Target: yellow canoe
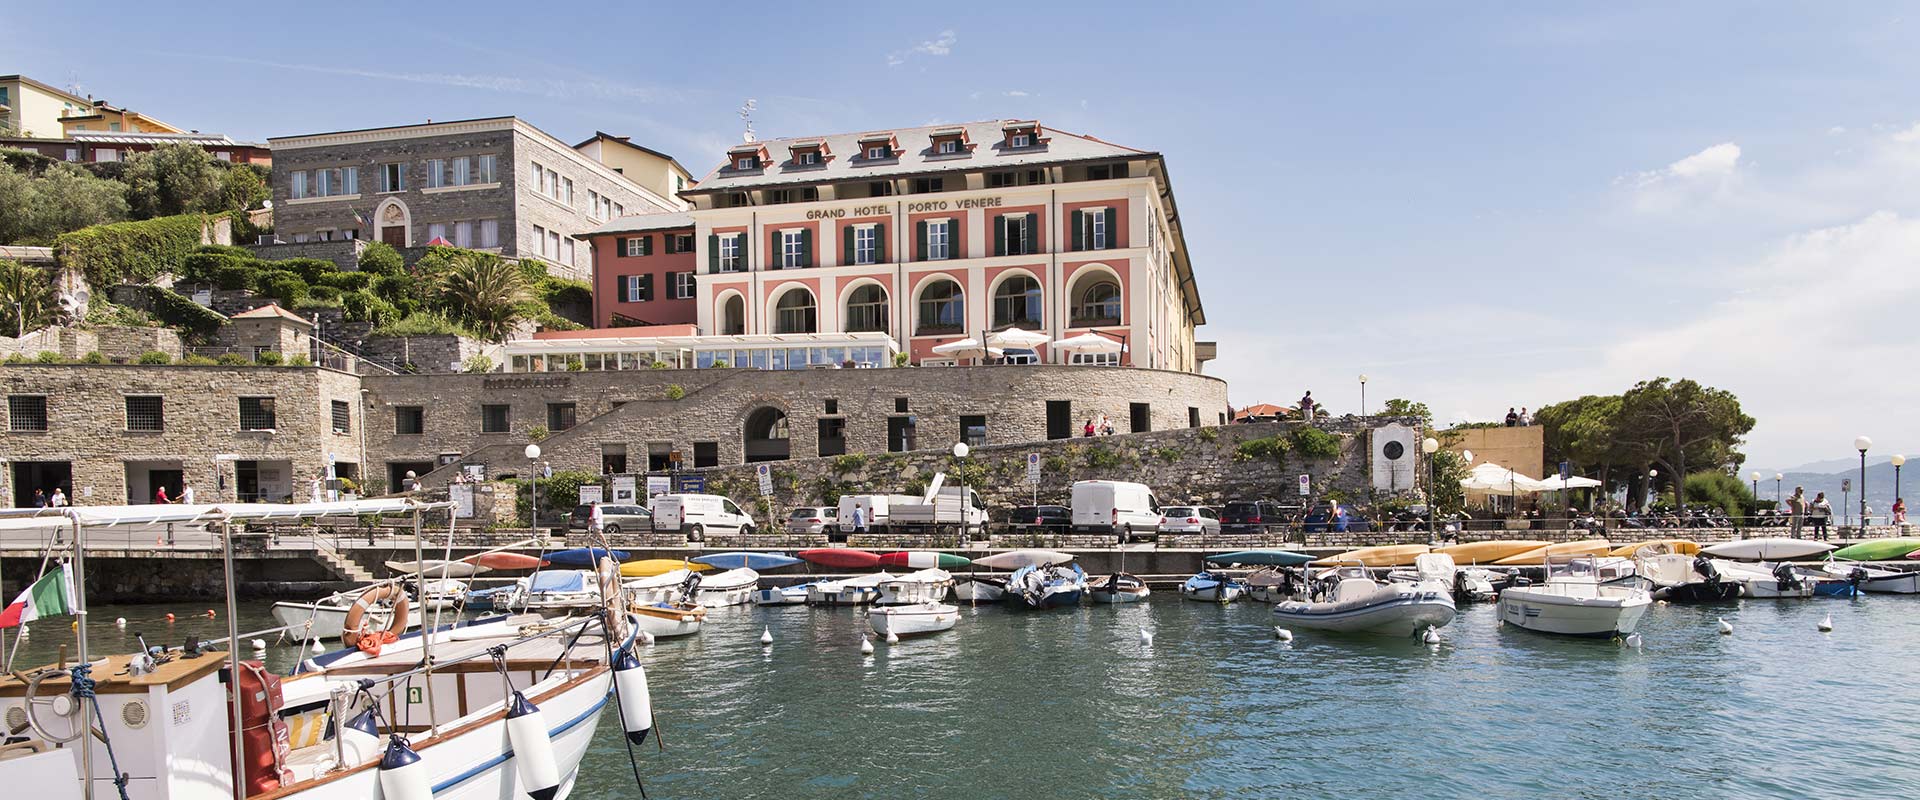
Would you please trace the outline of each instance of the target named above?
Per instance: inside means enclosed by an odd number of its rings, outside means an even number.
[[[1595,539],[1554,544],[1498,560],[1493,564],[1504,566],[1531,566],[1542,565],[1546,557],[1553,556],[1594,555],[1599,556],[1608,555],[1612,547],[1611,543],[1603,539]]]
[[[1489,563],[1505,558],[1529,552],[1553,544],[1543,540],[1490,540],[1486,541],[1458,544],[1437,548],[1433,552],[1449,555],[1457,565],[1468,565]]]
[[[1417,556],[1430,552],[1430,546],[1423,544],[1405,544],[1368,547],[1348,551],[1313,562],[1315,565],[1326,566],[1359,564],[1371,567],[1386,567],[1412,565]]]
[[[700,572],[713,569],[710,565],[689,562],[678,559],[647,559],[622,563],[619,568],[621,576],[630,578],[653,577],[678,569],[685,569],[695,572]]]
[[[1699,553],[1701,545],[1691,540],[1677,539],[1657,539],[1627,544],[1614,548],[1610,554],[1619,557],[1634,557],[1640,548],[1659,548],[1647,554],[1654,555],[1673,553],[1678,554],[1693,555]]]

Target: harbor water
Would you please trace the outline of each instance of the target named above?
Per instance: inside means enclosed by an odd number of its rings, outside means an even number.
[[[698,636],[661,641],[646,652],[663,750],[650,741],[638,755],[650,797],[965,798],[1017,796],[1127,798],[1375,795],[1431,798],[1682,796],[1798,797],[1897,796],[1920,780],[1911,740],[1920,703],[1911,696],[1913,643],[1920,639],[1920,598],[1874,595],[1855,600],[1755,601],[1708,607],[1655,606],[1642,625],[1643,646],[1551,638],[1499,626],[1491,604],[1468,605],[1438,644],[1296,631],[1292,642],[1277,641],[1266,605],[1199,605],[1163,591],[1147,604],[1031,612],[997,607],[965,608],[955,630],[860,653],[861,611],[804,607],[716,609]],[[93,650],[131,651],[135,631],[152,643],[176,645],[189,634],[224,636],[225,622],[183,606],[105,606],[90,615]],[[572,797],[605,800],[636,798],[623,739],[609,709]],[[45,662],[71,635],[64,619],[39,621],[15,667]],[[271,627],[266,603],[243,604],[242,629]],[[298,652],[276,646],[268,661],[284,672]],[[1816,624],[1830,613],[1836,629],[1822,634]],[[775,637],[770,649],[758,643],[763,627]],[[1732,636],[1718,633],[1721,616],[1735,627]]]

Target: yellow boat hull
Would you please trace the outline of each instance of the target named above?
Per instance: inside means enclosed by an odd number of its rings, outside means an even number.
[[[1405,544],[1368,547],[1348,551],[1313,562],[1316,565],[1324,566],[1345,565],[1362,565],[1372,567],[1383,567],[1404,566],[1413,564],[1416,557],[1431,551],[1430,545],[1421,544]]]
[[[710,565],[694,563],[678,559],[648,559],[622,563],[619,570],[622,577],[633,578],[654,577],[678,569],[685,569],[695,572],[701,572],[713,569]]]
[[[1555,544],[1498,560],[1492,563],[1501,566],[1535,566],[1542,565],[1547,557],[1587,555],[1600,556],[1608,555],[1612,548],[1611,542],[1603,539],[1595,539]]]
[[[1609,555],[1620,557],[1633,557],[1638,549],[1658,546],[1666,548],[1649,554],[1675,554],[1694,555],[1699,553],[1701,545],[1691,540],[1673,539],[1658,539],[1638,542],[1622,545],[1613,549]]]
[[[1491,563],[1501,559],[1530,552],[1537,549],[1551,545],[1551,542],[1542,540],[1491,540],[1452,545],[1435,549],[1433,552],[1449,555],[1457,565],[1470,565]]]

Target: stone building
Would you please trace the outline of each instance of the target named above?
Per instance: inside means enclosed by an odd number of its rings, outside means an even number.
[[[275,154],[273,185],[276,237],[294,243],[343,239],[379,240],[398,247],[422,246],[438,238],[459,246],[545,260],[557,275],[583,279],[591,273],[591,254],[573,238],[618,215],[678,211],[686,205],[679,199],[650,189],[516,117],[481,119],[280,137],[268,141]]]

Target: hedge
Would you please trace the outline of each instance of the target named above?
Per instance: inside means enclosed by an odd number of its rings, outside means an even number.
[[[279,270],[272,270],[259,275],[255,288],[259,293],[278,300],[283,307],[290,308],[297,304],[306,297],[309,291],[308,283],[295,273]]]
[[[164,272],[178,267],[186,257],[200,247],[202,232],[208,221],[205,215],[189,214],[154,219],[98,225],[63,234],[55,238],[55,251],[64,264],[77,263],[91,285],[98,289],[120,284],[146,284]]]
[[[371,288],[377,276],[366,272],[338,271],[321,276],[314,283],[318,286],[331,286],[344,292],[348,291],[363,290]]]
[[[323,277],[338,271],[338,266],[333,262],[325,259],[303,258],[294,258],[268,262],[268,269],[289,271],[296,274],[304,281],[309,284],[319,283]]]
[[[377,326],[387,324],[399,319],[402,315],[394,305],[379,297],[365,291],[350,291],[342,293],[340,300],[346,321],[372,323]]]
[[[136,286],[131,288],[143,297],[146,311],[167,326],[209,336],[226,323],[226,317],[194,302],[177,292],[153,286]]]
[[[251,250],[242,246],[232,245],[206,244],[199,247],[196,252],[206,254],[212,254],[225,255],[243,259],[256,259]]]
[[[397,250],[383,242],[371,242],[365,246],[358,258],[358,266],[361,271],[377,275],[399,275],[406,269],[403,259]]]

